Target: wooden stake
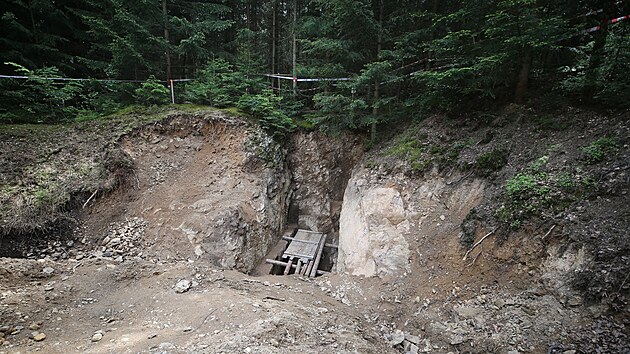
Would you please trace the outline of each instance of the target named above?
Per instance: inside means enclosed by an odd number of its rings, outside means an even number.
[[[94,198],[98,191],[98,190],[99,189],[95,190],[85,203],[84,202],[83,207],[84,209],[93,198]]]
[[[316,258],[315,259],[313,267],[310,273],[309,272],[309,277],[315,277],[317,272],[317,269],[321,260],[321,258],[327,235],[325,234],[324,234],[321,239]]]
[[[300,259],[299,258],[296,266],[296,270],[295,273],[297,274],[301,274],[300,273],[302,266],[302,260]]]
[[[286,266],[284,271],[284,275],[288,275],[290,271],[293,259],[293,257],[289,257],[289,259]]]
[[[547,236],[551,235],[550,234],[554,229],[557,225],[555,223],[542,238],[544,240]]]

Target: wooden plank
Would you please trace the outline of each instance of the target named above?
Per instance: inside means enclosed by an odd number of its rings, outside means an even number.
[[[296,271],[295,272],[296,274],[300,274],[301,269],[302,265],[302,259],[298,259],[296,267]]]
[[[310,277],[310,274],[313,268],[314,262],[314,260],[310,260],[308,264],[308,266],[304,274],[305,276]]]
[[[288,275],[290,271],[293,259],[293,257],[289,257],[289,259],[287,263],[287,267],[286,265],[284,272],[284,275]]]
[[[291,237],[287,236],[283,236],[282,239],[288,241],[292,241],[304,243],[319,244],[319,243],[315,241],[311,241],[301,240]],[[329,243],[325,243],[324,246],[325,247],[334,248],[338,248],[338,245],[333,244]]]
[[[295,235],[294,240],[292,240],[286,250],[283,254],[283,258],[288,257],[294,257],[305,258],[311,260],[316,257],[317,250],[323,234],[319,233],[311,232],[307,232],[304,230],[298,230]]]
[[[282,239],[285,240],[293,242],[305,243],[312,244],[319,244],[319,242],[315,241],[304,240],[298,239],[291,237],[283,236]]]
[[[321,260],[321,258],[323,251],[327,235],[323,235],[321,239],[319,248],[315,259],[313,268],[309,274],[309,277],[315,277],[317,273],[317,269]]]
[[[286,262],[270,259],[266,259],[266,263],[282,266],[286,267],[288,263]],[[317,274],[320,275],[329,274],[330,272],[319,270],[317,270]],[[301,274],[305,271],[306,267],[307,266],[303,266],[301,270]],[[294,264],[291,264],[291,268],[295,268],[298,267]]]

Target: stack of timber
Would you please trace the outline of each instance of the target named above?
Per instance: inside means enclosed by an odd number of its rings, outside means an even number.
[[[267,259],[266,262],[275,265],[284,266],[284,275],[288,275],[294,268],[294,274],[298,274],[303,276],[312,277],[329,273],[318,269],[321,259],[324,247],[330,247],[337,248],[336,245],[326,243],[326,239],[327,235],[322,233],[306,230],[296,229],[291,236],[283,236],[283,239],[289,241],[288,247],[284,252],[280,260]]]

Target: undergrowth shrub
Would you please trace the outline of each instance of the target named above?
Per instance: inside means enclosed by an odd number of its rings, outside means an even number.
[[[233,66],[223,59],[216,59],[209,62],[196,80],[186,85],[184,95],[184,100],[197,104],[211,105],[219,108],[223,108],[233,106],[238,102],[240,97],[247,92],[259,89],[263,86],[260,81],[246,76],[243,72],[235,70]]]
[[[503,168],[507,163],[509,155],[509,150],[500,148],[484,153],[478,157],[475,163],[475,168],[478,173],[483,176],[488,176],[493,173]]]
[[[527,168],[506,181],[504,188],[506,202],[497,210],[496,215],[501,223],[517,230],[525,220],[533,217],[548,218],[565,209],[574,201],[584,198],[594,186],[592,178],[576,173],[547,171],[547,164],[549,160],[549,156],[543,156],[529,163]]]
[[[277,96],[270,90],[265,90],[258,94],[253,95],[247,94],[242,95],[237,103],[237,107],[241,109],[255,118],[261,127],[269,134],[276,137],[280,137],[285,135],[294,130],[296,126],[292,119],[278,108],[282,97]]]
[[[146,106],[155,105],[165,104],[169,102],[170,95],[170,91],[165,85],[161,83],[153,76],[146,80],[141,86],[134,91],[134,97],[138,103]]]
[[[583,147],[581,150],[583,154],[584,161],[588,164],[594,164],[602,161],[610,154],[615,151],[617,147],[617,143],[615,138],[609,136],[605,136],[596,140],[587,146]]]
[[[82,100],[83,83],[76,81],[54,81],[43,78],[62,77],[62,73],[56,67],[46,67],[39,69],[31,70],[14,63],[5,63],[14,67],[17,74],[30,77],[26,79],[16,79],[0,80],[0,87],[0,123],[54,123],[68,120],[76,116],[77,107]]]

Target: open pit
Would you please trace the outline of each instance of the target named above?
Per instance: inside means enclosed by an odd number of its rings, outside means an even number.
[[[525,229],[505,240],[477,219],[471,237],[485,240],[465,258],[461,242],[463,225],[474,210],[483,211],[484,203],[497,195],[497,182],[470,172],[434,169],[421,174],[410,173],[389,155],[378,150],[365,155],[359,138],[349,135],[337,139],[315,132],[297,132],[282,147],[241,119],[214,111],[201,114],[176,113],[123,135],[114,145],[123,167],[116,188],[90,186],[76,195],[62,221],[38,233],[7,233],[2,240],[0,299],[0,354],[18,352],[156,353],[333,352],[339,353],[490,352],[548,353],[593,352],[605,347],[616,353],[627,347],[627,308],[611,315],[609,303],[591,303],[569,285],[566,275],[589,265],[587,249],[565,245],[563,235],[573,226],[564,224]],[[299,250],[290,248],[298,229],[326,236],[325,240],[300,239],[338,247],[323,247],[314,276],[297,276]],[[288,269],[285,254],[295,257]],[[65,154],[71,143],[54,156]],[[285,263],[267,264],[267,258]],[[440,129],[427,123],[429,132]],[[314,260],[319,252],[308,254]]]

